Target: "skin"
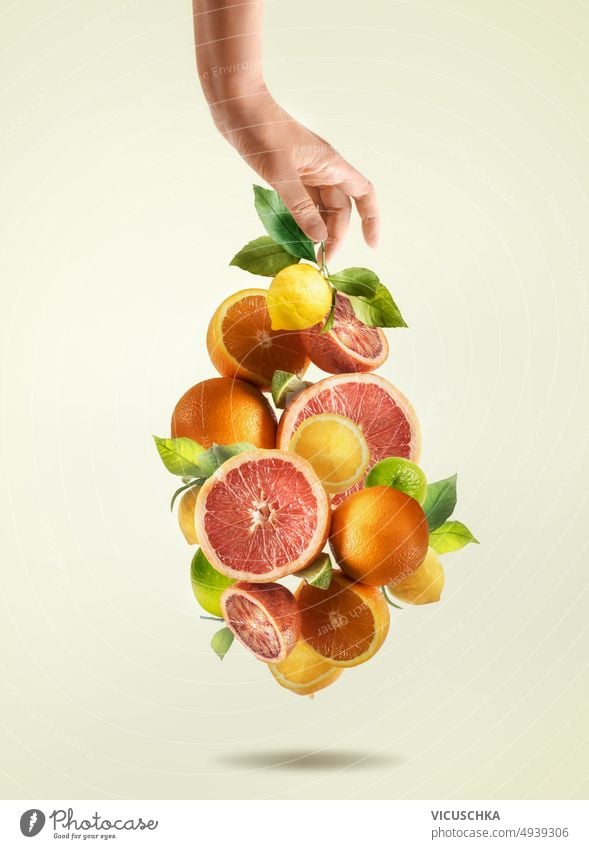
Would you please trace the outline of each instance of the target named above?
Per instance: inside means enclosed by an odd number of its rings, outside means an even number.
[[[298,122],[274,100],[264,81],[262,64],[263,0],[193,0],[196,55],[199,78],[215,124],[222,135],[263,179],[277,191],[301,228],[313,241],[326,243],[326,260],[330,259],[341,244],[347,232],[353,200],[361,220],[365,240],[372,248],[377,245],[380,223],[375,191],[371,183],[339,154],[328,142]]]

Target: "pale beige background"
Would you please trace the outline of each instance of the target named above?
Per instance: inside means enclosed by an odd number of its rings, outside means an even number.
[[[422,418],[425,466],[430,478],[460,472],[459,515],[483,542],[447,558],[447,587],[442,605],[395,614],[390,639],[378,657],[311,701],[278,689],[265,670],[238,648],[221,665],[207,646],[213,624],[200,622],[187,579],[190,555],[166,507],[173,482],[155,456],[150,433],[166,433],[171,405],[190,384],[213,374],[203,346],[208,317],[221,298],[251,280],[226,264],[236,249],[261,231],[250,202],[252,175],[211,126],[195,77],[189,0],[93,0],[51,3],[20,1],[2,8],[2,264],[1,614],[0,618],[1,790],[8,797],[496,797],[582,797],[587,795],[587,453],[588,203],[589,11],[580,0],[397,2],[269,2],[267,17],[267,76],[279,100],[365,170],[378,187],[384,218],[382,245],[374,254],[362,244],[356,224],[337,265],[371,264],[390,285],[412,328],[391,333],[391,358],[383,372],[409,394]]]

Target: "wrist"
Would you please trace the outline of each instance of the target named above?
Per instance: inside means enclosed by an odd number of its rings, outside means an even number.
[[[244,87],[233,87],[217,90],[215,98],[207,98],[212,117],[217,127],[223,134],[247,127],[260,121],[267,120],[273,109],[278,108],[276,103],[262,80],[261,79]]]

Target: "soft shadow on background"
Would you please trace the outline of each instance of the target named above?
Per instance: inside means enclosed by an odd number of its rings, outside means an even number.
[[[370,754],[359,750],[313,751],[302,749],[280,749],[267,752],[254,750],[233,754],[224,754],[215,759],[217,764],[235,768],[241,768],[251,770],[266,769],[308,772],[347,770],[370,770],[376,768],[391,768],[402,765],[405,761],[397,755],[380,753]]]

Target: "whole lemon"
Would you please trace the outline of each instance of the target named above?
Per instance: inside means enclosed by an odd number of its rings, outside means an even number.
[[[444,587],[444,571],[436,552],[430,547],[424,561],[418,569],[410,575],[398,581],[394,581],[388,585],[389,591],[397,598],[407,603],[421,605],[439,601]]]
[[[296,264],[282,269],[274,278],[270,286],[267,297],[267,307],[271,320],[272,330],[303,330],[324,321],[331,308],[333,300],[332,289],[323,275],[311,265],[303,264]]]

